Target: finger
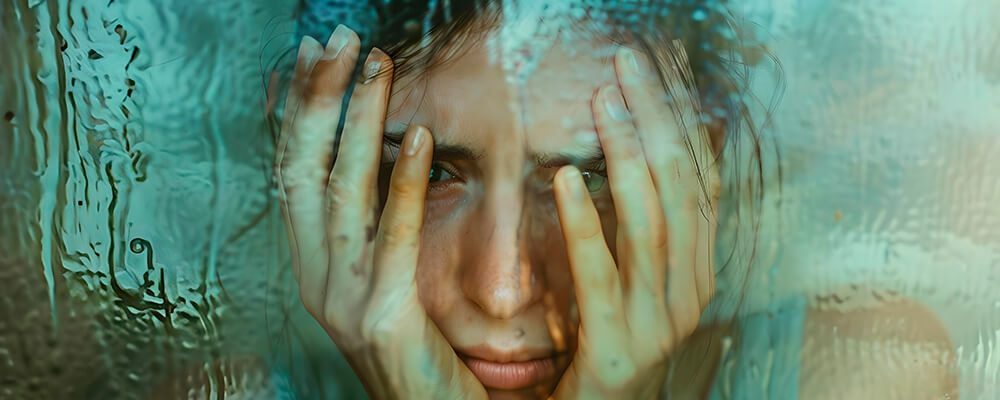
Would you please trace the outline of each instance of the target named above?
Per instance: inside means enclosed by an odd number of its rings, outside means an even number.
[[[715,293],[714,248],[718,211],[718,202],[721,189],[721,183],[711,144],[707,130],[700,120],[701,110],[692,70],[683,46],[679,39],[672,42],[672,49],[659,51],[656,56],[669,63],[668,68],[664,68],[664,80],[668,83],[667,88],[673,101],[672,105],[684,141],[687,145],[688,154],[686,166],[691,172],[683,172],[689,178],[680,183],[687,188],[688,195],[677,194],[687,200],[674,201],[697,202],[697,223],[700,236],[697,240],[695,260],[695,279],[700,303],[704,309]],[[691,200],[692,196],[698,200]]]
[[[338,117],[341,113],[340,100],[343,96],[349,81],[352,61],[345,60],[353,49],[355,55],[358,43],[356,35],[344,26],[339,26],[332,35],[326,48],[319,52],[320,56],[309,74],[307,83],[298,82],[296,90],[301,92],[301,100],[288,111],[287,139],[281,153],[281,179],[288,206],[289,224],[298,246],[298,276],[300,295],[310,311],[315,312],[323,295],[322,283],[326,278],[328,266],[324,225],[325,205],[325,190],[336,131]]]
[[[425,201],[433,149],[433,139],[425,127],[411,124],[404,138],[404,143],[392,171],[386,203],[379,224],[375,247],[381,250],[376,256],[375,269],[376,287],[396,288],[406,287],[414,284],[414,276],[420,244],[420,234],[424,217]]]
[[[286,162],[285,153],[288,141],[291,135],[287,127],[290,123],[289,105],[297,102],[301,92],[301,88],[308,79],[309,72],[322,51],[321,45],[309,36],[304,36],[300,44],[291,83],[286,99],[285,117],[283,119],[281,133],[278,144],[276,148],[274,168],[279,188],[280,202],[283,218],[290,244],[290,252],[294,276],[298,279],[301,262],[299,255],[299,245],[296,239],[291,218],[285,184],[285,176],[283,166]]]
[[[667,250],[666,225],[658,196],[653,185],[640,142],[620,91],[616,85],[608,85],[599,90],[594,102],[595,121],[604,154],[620,232],[624,239],[617,242],[617,262],[625,296],[626,317],[633,337],[640,337],[649,340],[669,329],[664,293]]]
[[[623,290],[642,296],[654,295],[657,279],[656,266],[665,261],[666,239],[666,230],[660,203],[656,194],[639,139],[636,134],[632,119],[617,85],[609,85],[600,89],[595,97],[593,106],[595,121],[605,158],[619,229],[623,231],[625,240],[619,244],[626,248],[617,248],[619,273],[622,278]]]
[[[367,336],[381,358],[381,364],[397,372],[393,374],[399,387],[408,389],[410,395],[421,398],[443,393],[460,393],[470,396],[474,394],[484,395],[482,386],[455,355],[447,341],[426,314],[420,303],[415,279],[428,180],[433,152],[433,137],[426,128],[418,125],[411,125],[404,136],[402,148],[393,168],[386,203],[380,220],[375,246],[379,251],[375,256],[375,285],[372,294],[373,301],[363,322]],[[428,379],[427,369],[433,370],[435,379]]]
[[[587,191],[579,171],[570,165],[557,171],[554,183],[556,200],[561,227],[568,253],[581,324],[581,349],[602,346],[618,351],[625,336],[621,329],[627,329],[624,313],[622,291],[615,264],[604,237],[598,213]],[[616,351],[597,351],[592,354],[599,357],[603,354],[612,354]]]
[[[344,261],[330,273],[326,281],[327,289],[338,296],[328,296],[328,307],[334,307],[339,295],[368,289],[367,283],[371,277],[371,251],[376,231],[373,205],[376,201],[378,167],[380,159],[384,123],[391,82],[392,60],[380,50],[372,49],[364,63],[362,80],[355,87],[350,99],[336,160],[327,185],[328,216],[327,233],[330,244],[330,257]]]
[[[295,65],[286,98],[282,118],[282,125],[281,132],[288,132],[287,128],[291,123],[301,101],[303,88],[307,85],[309,76],[316,62],[322,54],[324,50],[322,45],[309,35],[302,37],[298,51]]]
[[[664,108],[675,110],[683,108],[690,98],[678,100],[664,95],[659,80],[652,78],[646,59],[640,60],[630,49],[620,49],[616,57],[616,69],[626,97],[626,102],[632,110],[645,148],[652,178],[661,202],[668,229],[668,250],[666,286],[666,302],[671,323],[670,336],[661,346],[672,347],[696,325],[709,290],[699,284],[699,273],[708,283],[715,271],[705,274],[705,262],[698,263],[696,245],[709,246],[697,233],[706,229],[697,224],[698,207],[697,172],[687,146],[690,142],[687,133],[686,112],[663,112]],[[683,82],[678,83],[675,69],[669,64],[664,67],[669,94],[683,90]]]

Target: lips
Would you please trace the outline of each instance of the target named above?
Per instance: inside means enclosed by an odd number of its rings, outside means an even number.
[[[547,379],[555,374],[555,364],[552,357],[518,362],[495,362],[469,357],[463,357],[463,361],[485,387],[499,389],[518,389],[531,386]]]
[[[482,384],[488,388],[509,390],[529,387],[552,377],[556,372],[555,357],[551,352],[539,351],[498,352],[488,348],[478,347],[459,352],[460,357]]]

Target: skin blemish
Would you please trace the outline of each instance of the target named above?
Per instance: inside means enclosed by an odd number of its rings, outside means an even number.
[[[375,236],[375,228],[372,226],[367,226],[366,231],[366,239],[368,242],[372,242],[374,240]]]

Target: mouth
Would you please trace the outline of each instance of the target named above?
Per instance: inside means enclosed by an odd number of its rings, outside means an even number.
[[[486,348],[481,347],[465,352],[457,352],[460,358],[483,385],[488,388],[506,390],[520,389],[536,385],[553,377],[556,372],[556,360],[557,354],[551,352],[535,351],[501,352]]]

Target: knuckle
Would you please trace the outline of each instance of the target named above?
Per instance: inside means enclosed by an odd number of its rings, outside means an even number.
[[[398,313],[392,311],[393,307],[379,307],[378,309],[366,314],[361,323],[361,336],[364,341],[378,348],[384,348],[394,341],[399,332],[400,323]]]
[[[390,194],[395,197],[402,200],[416,200],[422,193],[421,189],[418,184],[417,184],[410,179],[398,179],[398,177],[393,177],[397,179],[392,179],[389,186]]]
[[[574,230],[574,236],[576,241],[586,242],[603,238],[603,231],[600,225],[595,223],[588,223],[577,227]]]
[[[326,171],[322,167],[294,160],[289,160],[280,168],[279,177],[283,186],[287,189],[294,189],[306,186],[313,185],[322,184],[326,177]]]
[[[388,245],[393,246],[403,245],[415,243],[420,229],[413,224],[397,222],[387,226],[381,233],[382,241]]]
[[[357,89],[350,99],[351,105],[348,106],[346,121],[349,121],[350,125],[357,127],[363,130],[367,128],[367,122],[371,116],[372,107],[364,94],[359,92],[363,92],[358,90]]]
[[[357,192],[351,183],[343,179],[331,179],[326,186],[326,195],[329,206],[331,210],[335,210],[348,203],[348,199],[356,192]]]

